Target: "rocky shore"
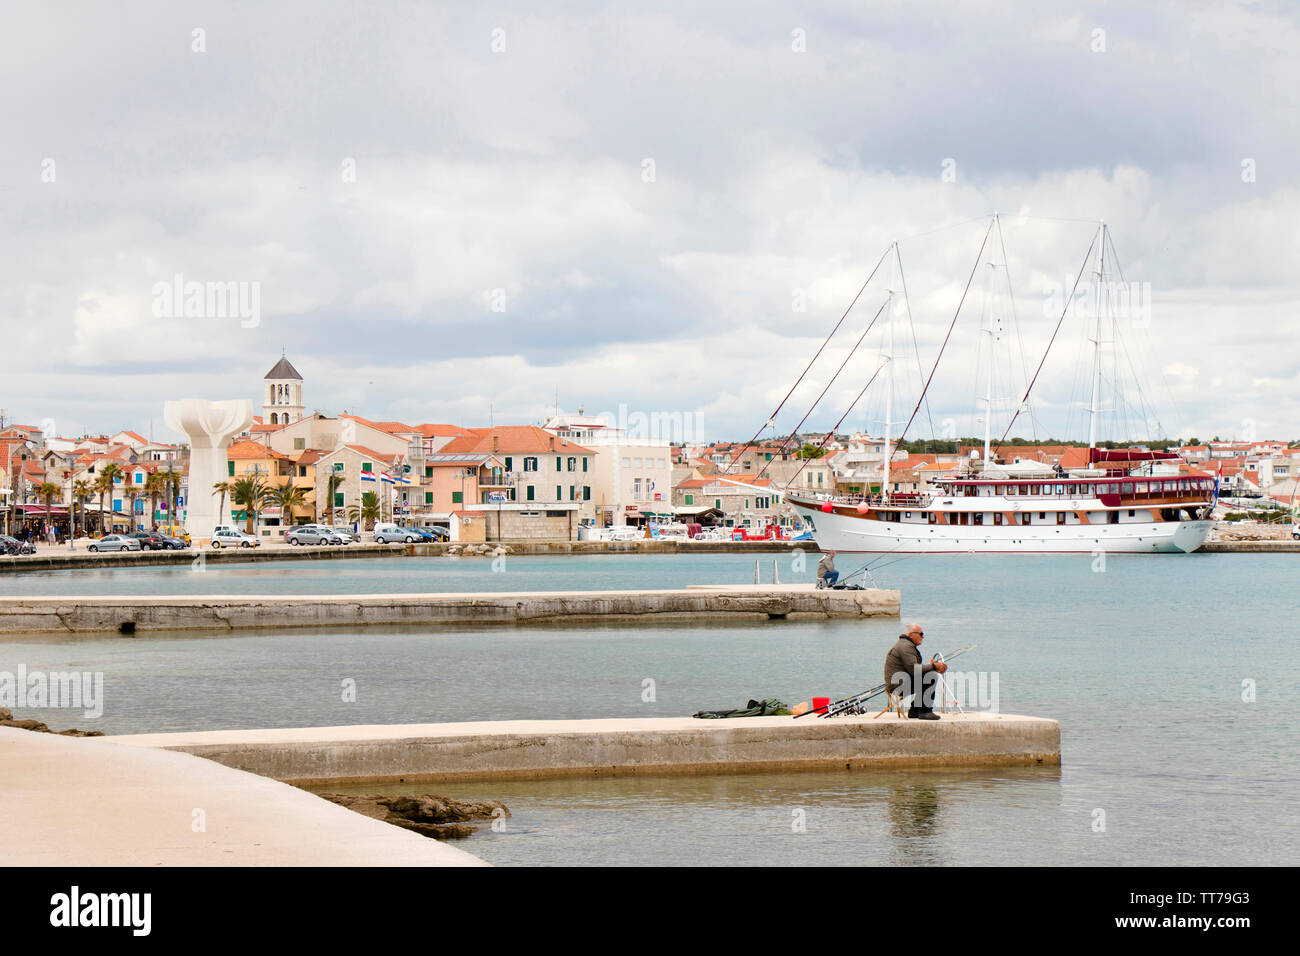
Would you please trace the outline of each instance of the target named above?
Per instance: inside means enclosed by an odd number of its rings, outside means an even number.
[[[493,820],[510,816],[510,811],[498,801],[473,802],[461,801],[433,794],[393,796],[378,794],[344,794],[323,792],[316,794],[324,799],[364,815],[440,840],[465,838],[477,832],[478,826],[468,821],[481,820]]]
[[[64,736],[81,737],[93,737],[104,736],[103,732],[72,729],[60,731],[53,731],[45,723],[32,719],[15,719],[9,709],[0,707],[0,727],[10,727],[42,733],[50,733]]]

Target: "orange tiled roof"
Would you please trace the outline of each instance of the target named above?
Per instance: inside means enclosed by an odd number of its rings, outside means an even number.
[[[249,440],[243,440],[231,444],[227,450],[227,459],[232,460],[249,460],[266,458],[282,460],[289,460],[287,456],[275,451],[264,444]]]
[[[596,452],[574,442],[559,438],[537,426],[501,426],[493,428],[473,428],[465,429],[466,434],[455,438],[441,449],[440,454],[473,453],[524,454],[596,454]],[[498,440],[500,448],[494,448],[494,439]]]

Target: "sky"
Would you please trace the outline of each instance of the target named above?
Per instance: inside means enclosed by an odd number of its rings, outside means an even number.
[[[906,437],[1001,434],[1041,360],[1042,368],[1011,434],[1086,440],[1096,320],[1089,246],[1107,223],[1106,302],[1102,347],[1098,437],[1300,438],[1295,326],[1300,287],[1300,140],[1294,91],[1300,87],[1300,13],[1287,3],[497,3],[18,3],[0,39],[0,324],[9,358],[0,397],[7,418],[70,436],[128,428],[166,440],[164,400],[250,398],[260,414],[262,377],[284,351],[304,378],[308,411],[467,425],[538,423],[556,408],[689,422],[682,439],[746,439],[767,422],[883,255],[885,262],[765,434],[813,426],[899,432],[931,382]],[[894,287],[893,365],[853,404],[885,353],[890,322],[882,317],[849,352]],[[1082,268],[1082,292],[1068,311],[1062,303]]]

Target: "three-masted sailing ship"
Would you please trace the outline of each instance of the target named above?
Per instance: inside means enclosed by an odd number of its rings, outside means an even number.
[[[882,368],[887,376],[882,479],[877,493],[846,495],[788,491],[784,500],[811,528],[820,550],[852,553],[1061,552],[1189,553],[1202,546],[1213,524],[1210,515],[1216,492],[1214,477],[1165,473],[1159,462],[1178,460],[1177,454],[1138,448],[1098,447],[1102,327],[1109,233],[1104,223],[1099,227],[1078,274],[1081,278],[1096,246],[1097,326],[1090,337],[1094,348],[1087,456],[1081,466],[1066,468],[1034,461],[1002,461],[992,435],[992,362],[983,418],[985,429],[983,459],[953,466],[953,473],[930,481],[924,493],[900,493],[890,489],[890,466],[896,439],[891,436],[895,296],[894,279],[881,315],[888,324]],[[1012,419],[1027,408],[1031,379]],[[1079,283],[1078,277],[1060,318],[1064,319]],[[981,330],[992,338],[991,323]],[[934,376],[922,388],[922,400]],[[890,248],[897,260],[897,242]]]

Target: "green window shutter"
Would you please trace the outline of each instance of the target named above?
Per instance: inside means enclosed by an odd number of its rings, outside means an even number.
[[[344,507],[344,493],[340,492],[336,492],[334,495],[334,507]]]
[[[591,486],[583,486],[583,501],[591,501]]]
[[[452,492],[452,503],[457,504],[463,503],[463,492],[457,491]]]
[[[343,472],[344,468],[344,463],[340,461],[333,464],[333,470],[336,472]]]
[[[534,490],[534,486],[530,485],[526,487],[526,500],[533,501],[535,496]]]
[[[512,457],[508,456],[504,460],[505,466],[506,471],[512,471],[513,469]]]
[[[228,460],[228,476],[233,477],[235,473],[235,468],[233,460]]]
[[[692,494],[685,494],[685,504],[688,506],[693,505],[694,501]]]
[[[561,486],[556,486],[556,494],[555,501],[562,501],[562,490]]]
[[[361,471],[372,471],[373,467],[371,462],[362,462]]]
[[[429,478],[433,477],[433,466],[425,466],[425,477]]]
[[[582,459],[582,470],[584,473],[588,471],[588,459],[584,456]]]
[[[562,460],[561,456],[556,456],[556,468],[557,472],[562,471]]]
[[[718,510],[722,510],[722,504],[721,499],[715,499],[715,506]]]
[[[424,501],[425,505],[429,505],[433,503],[433,492],[425,492]]]

